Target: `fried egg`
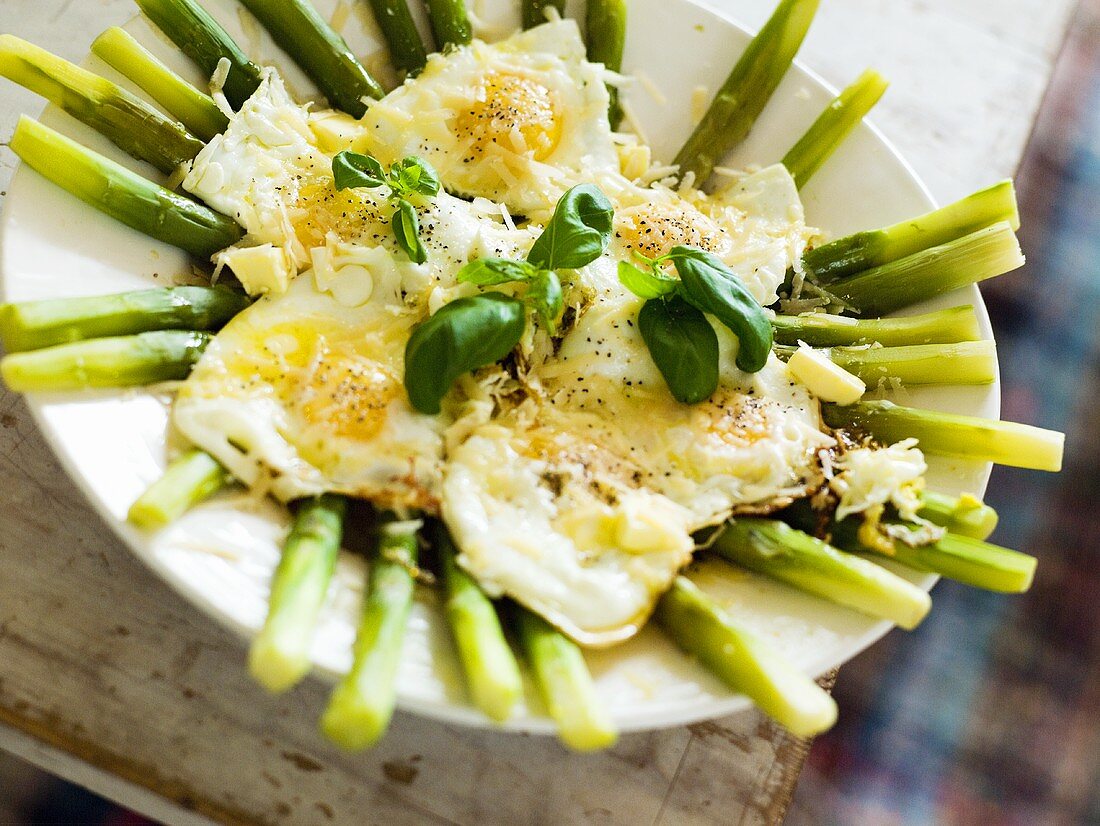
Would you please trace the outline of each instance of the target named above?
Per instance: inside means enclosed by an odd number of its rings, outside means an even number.
[[[575,21],[565,19],[538,26],[491,45],[476,40],[469,46],[432,56],[422,73],[370,106],[361,123],[365,130],[359,145],[388,163],[407,155],[419,155],[431,162],[451,191],[504,203],[511,211],[536,218],[549,214],[560,195],[572,185],[590,179],[593,170],[618,171],[619,161],[607,117],[608,99],[601,66],[585,61],[585,48]]]

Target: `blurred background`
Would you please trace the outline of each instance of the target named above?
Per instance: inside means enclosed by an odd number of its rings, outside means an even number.
[[[843,712],[837,728],[815,742],[787,817],[787,824],[1100,824],[1100,549],[1095,540],[1100,531],[1100,359],[1100,0],[1084,0],[1072,27],[1017,180],[1023,218],[1020,237],[1028,257],[1027,267],[982,286],[997,335],[1002,367],[1003,417],[1067,432],[1066,470],[1055,476],[997,467],[986,498],[1002,515],[992,541],[1038,555],[1041,564],[1033,590],[1022,597],[1005,597],[942,582],[934,590],[935,609],[915,633],[895,632],[841,669],[835,692]],[[147,821],[0,753],[0,826],[44,824],[141,824]]]
[[[1029,260],[1025,267],[981,286],[998,341],[1002,383],[1002,418],[1064,431],[1068,448],[1063,473],[1052,475],[995,467],[986,499],[1002,516],[991,541],[1036,555],[1040,561],[1034,587],[1024,596],[1001,596],[943,581],[933,590],[934,610],[914,633],[896,631],[841,669],[834,692],[843,712],[837,727],[815,742],[786,822],[790,824],[1100,824],[1100,545],[1100,507],[1095,500],[1100,490],[1100,1],[1084,0],[1072,26],[1017,179],[1022,217],[1020,240]]]

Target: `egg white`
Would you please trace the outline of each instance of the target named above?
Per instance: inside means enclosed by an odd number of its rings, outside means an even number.
[[[452,191],[506,204],[513,212],[537,218],[546,216],[562,193],[572,185],[590,179],[593,169],[617,171],[620,165],[607,117],[609,99],[601,66],[585,61],[585,48],[575,21],[565,19],[533,28],[491,45],[475,40],[471,45],[431,57],[422,73],[370,106],[362,121],[363,135],[357,144],[389,162],[407,155],[420,155],[431,162]]]

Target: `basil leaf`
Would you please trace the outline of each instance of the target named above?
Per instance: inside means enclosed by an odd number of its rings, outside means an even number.
[[[719,378],[719,346],[716,333],[702,312],[678,296],[667,299],[649,299],[643,306],[638,317],[639,330],[655,363],[674,397],[682,403],[693,404],[709,398],[717,389]]]
[[[579,268],[598,258],[606,248],[611,236],[613,216],[613,206],[599,189],[589,184],[581,184],[567,191],[558,202],[552,218],[529,252],[526,260],[541,269],[550,270]]]
[[[371,156],[344,150],[335,155],[332,162],[332,169],[336,190],[359,187],[374,188],[387,183],[386,174],[381,164]]]
[[[739,346],[736,362],[738,368],[746,372],[758,372],[766,364],[773,342],[773,330],[766,313],[740,280],[718,259],[710,253],[694,247],[675,246],[667,256],[673,261],[681,280],[681,295],[697,308],[714,316],[738,336]]]
[[[476,296],[457,299],[447,304],[413,331],[405,349],[405,387],[413,407],[422,413],[439,414],[441,407],[440,402],[457,378],[466,373],[504,358],[517,344],[524,333],[527,312],[523,302],[498,292],[488,292]]]
[[[670,295],[676,291],[679,283],[676,279],[651,271],[647,271],[625,261],[619,261],[618,266],[618,277],[623,286],[639,297],[645,299],[652,299]]]
[[[438,194],[441,187],[438,175],[432,166],[425,160],[416,156],[408,156],[392,167],[390,173],[395,188],[400,194],[417,193],[429,197]]]
[[[535,309],[539,317],[551,336],[556,335],[557,331],[557,323],[564,307],[564,298],[559,278],[554,271],[540,270],[531,283],[525,296],[525,301]]]
[[[419,238],[419,223],[415,208],[409,201],[401,199],[391,219],[391,224],[395,238],[399,247],[416,263],[421,264],[427,260],[427,253]]]
[[[537,275],[538,269],[527,262],[517,261],[502,258],[488,257],[470,261],[459,270],[456,277],[459,283],[471,283],[482,286],[497,285],[517,281],[529,281]]]

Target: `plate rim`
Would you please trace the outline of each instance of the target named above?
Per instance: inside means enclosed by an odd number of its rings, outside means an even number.
[[[51,397],[47,394],[20,394],[37,428],[62,469],[104,524],[141,563],[179,596],[247,645],[256,632],[220,609],[206,592],[173,573],[171,566],[149,547],[142,531],[115,517],[88,478],[77,469],[76,461],[43,411]],[[545,715],[514,718],[496,724],[468,702],[437,703],[415,698],[403,698],[398,694],[397,710],[452,724],[497,732],[556,735],[556,724]],[[666,706],[651,712],[639,711],[622,718],[612,714],[621,733],[641,732],[674,727],[741,713],[756,707],[746,695],[731,693],[723,698],[682,704],[671,710]],[[939,205],[922,178],[889,137],[867,116],[861,122],[915,186],[930,210]],[[856,639],[840,662],[815,663],[808,671],[816,678],[839,668],[877,642],[896,626],[888,620],[879,620]],[[6,246],[8,233],[13,231],[12,207],[22,179],[32,171],[20,160],[15,166],[0,215],[0,250]],[[699,9],[750,38],[759,30],[746,26],[732,13],[715,7],[709,0],[678,0]],[[797,57],[792,65],[808,81],[834,97],[838,92],[835,86]],[[977,285],[967,286],[982,331],[995,341],[987,309]],[[1001,387],[998,363],[994,382],[989,386],[996,416],[1000,418]],[[314,662],[309,676],[332,682],[340,675],[326,667]],[[993,465],[987,461],[979,475],[978,494],[985,495]],[[0,258],[0,297],[8,293],[6,258]],[[929,573],[919,584],[928,592],[940,578]],[[137,13],[122,25],[126,29],[142,18]],[[59,110],[48,102],[38,114]],[[240,665],[244,668],[247,656],[241,656]]]

